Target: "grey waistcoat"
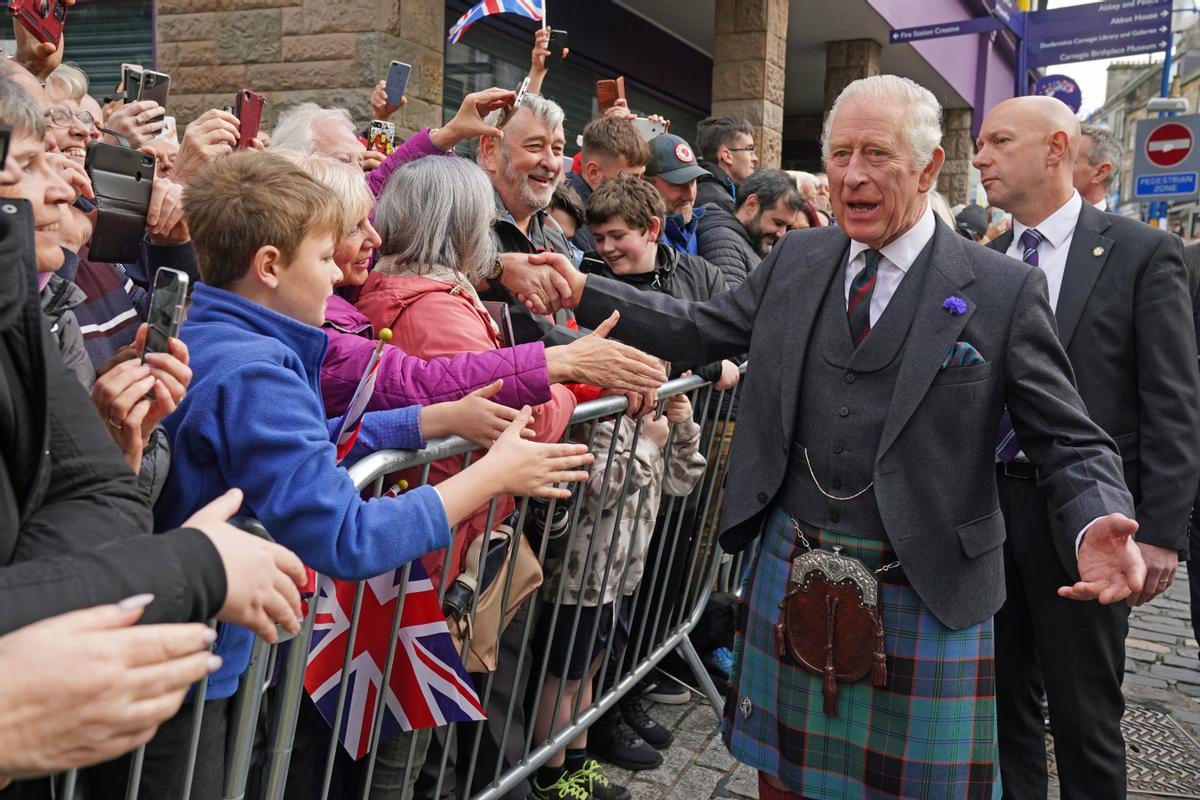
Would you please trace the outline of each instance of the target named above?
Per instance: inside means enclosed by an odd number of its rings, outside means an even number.
[[[928,245],[913,263],[869,335],[856,350],[853,345],[847,318],[843,276],[847,265],[831,280],[811,335],[801,380],[794,440],[779,500],[792,516],[816,527],[881,540],[887,539],[873,488],[852,500],[836,501],[824,496],[812,478],[813,473],[826,493],[840,497],[853,496],[873,481],[876,456],[900,366],[900,354],[914,316],[931,249]],[[805,461],[806,451],[813,471]]]

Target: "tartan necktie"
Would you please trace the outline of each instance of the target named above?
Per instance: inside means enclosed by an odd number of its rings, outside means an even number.
[[[856,349],[870,332],[870,312],[871,300],[877,280],[878,266],[881,255],[877,250],[869,249],[864,252],[865,265],[853,279],[850,289],[847,312],[852,340]]]
[[[1010,414],[1006,408],[1001,419],[995,452],[997,459],[1005,463],[1012,461],[1021,450],[1013,425]],[[1039,267],[1039,261],[1038,248],[1045,238],[1035,227],[1024,230],[1019,240],[1022,250],[1022,260],[1027,264],[1034,267]]]

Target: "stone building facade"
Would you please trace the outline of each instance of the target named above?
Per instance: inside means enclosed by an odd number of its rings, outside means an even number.
[[[235,91],[248,86],[268,97],[268,117],[273,123],[277,109],[303,101],[348,108],[358,121],[369,119],[369,96],[375,84],[386,76],[391,60],[400,60],[414,65],[407,91],[408,105],[394,117],[398,130],[406,135],[422,127],[441,125],[445,22],[444,3],[437,0],[158,0],[158,68],[172,75],[172,108],[182,126],[209,108],[231,105]]]

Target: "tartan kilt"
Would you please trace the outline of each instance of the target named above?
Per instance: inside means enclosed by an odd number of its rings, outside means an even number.
[[[839,717],[824,716],[821,678],[777,657],[774,630],[793,559],[800,551],[788,514],[777,506],[768,512],[755,561],[741,593],[734,660],[722,727],[725,742],[734,758],[781,781],[790,791],[810,800],[884,800],[890,798],[921,798],[929,800],[999,800],[1001,792],[998,768],[992,619],[964,630],[951,630],[939,622],[905,583],[888,583],[889,573],[880,576],[882,609],[886,634],[887,686],[875,688],[867,681],[838,684]],[[807,530],[810,543],[827,549],[837,544],[872,570],[895,559],[886,543],[831,532]]]

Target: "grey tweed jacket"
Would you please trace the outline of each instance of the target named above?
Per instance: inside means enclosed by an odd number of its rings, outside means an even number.
[[[1006,599],[1001,545],[1006,535],[996,491],[994,450],[1001,412],[1007,403],[1026,454],[1041,470],[1060,547],[1072,548],[1075,535],[1094,519],[1113,512],[1135,515],[1114,443],[1086,414],[1056,330],[1043,273],[968,241],[938,222],[932,245],[931,265],[902,354],[902,363],[875,461],[876,496],[885,529],[915,591],[941,622],[954,629],[975,625],[992,615]],[[831,280],[841,279],[849,238],[838,228],[818,228],[788,233],[741,287],[702,303],[688,303],[590,276],[577,313],[582,324],[595,326],[615,307],[622,312],[615,336],[662,358],[711,361],[749,351],[750,366],[727,477],[725,505],[720,524],[722,547],[735,553],[757,537],[765,514],[783,483],[797,412],[800,375],[817,311]],[[942,369],[947,353],[959,341],[971,343],[985,358],[984,364]],[[942,306],[950,296],[963,300],[966,310],[956,314]]]

